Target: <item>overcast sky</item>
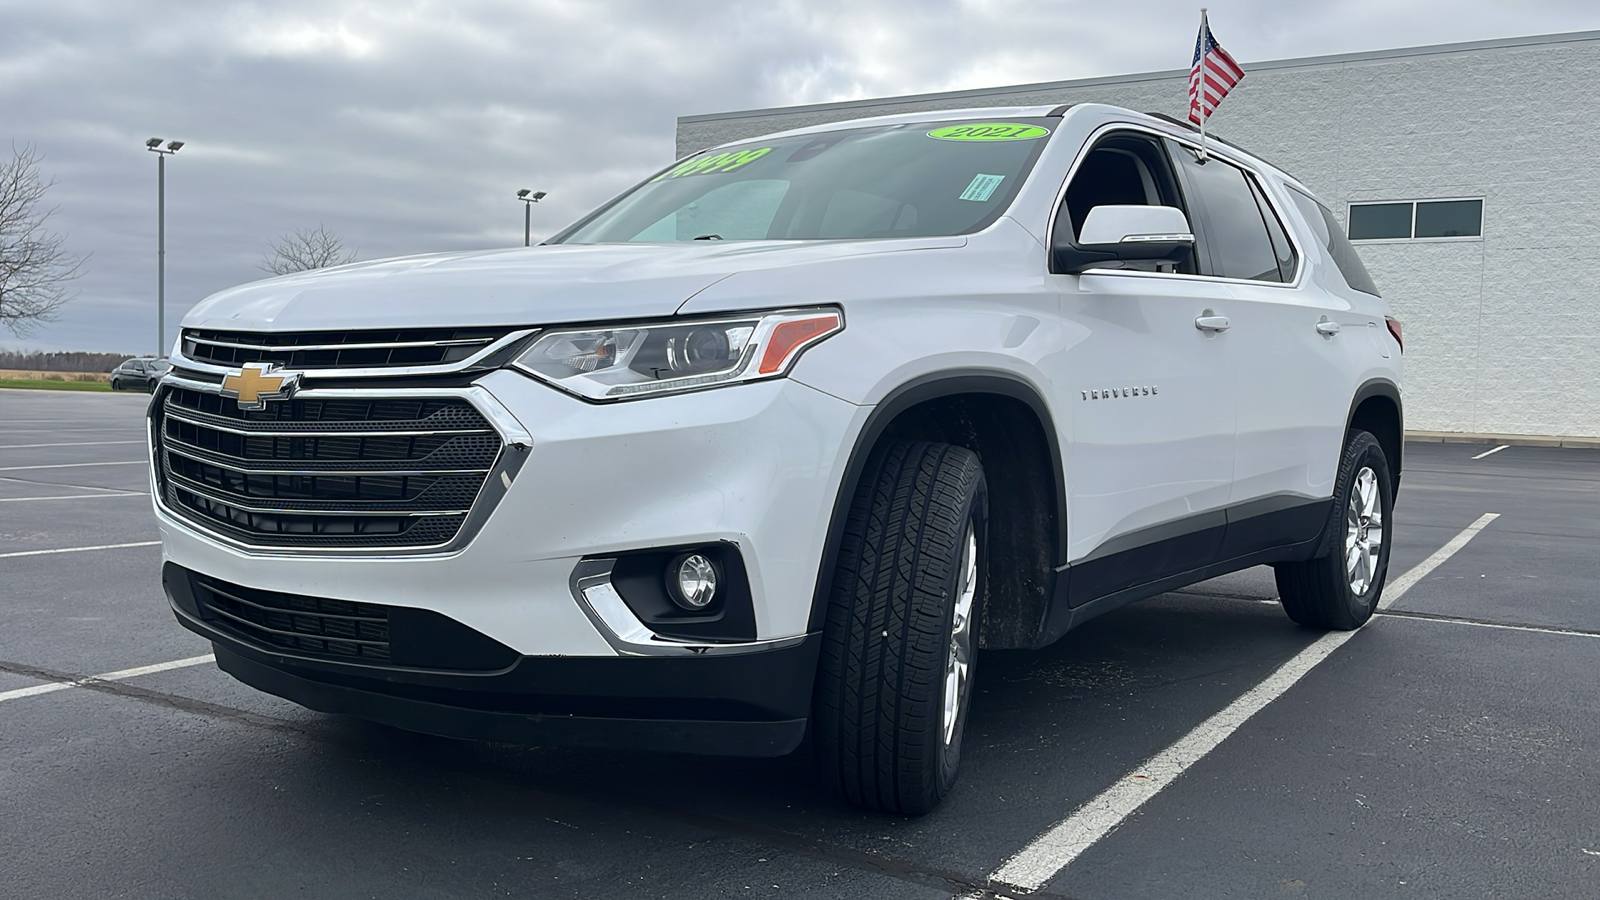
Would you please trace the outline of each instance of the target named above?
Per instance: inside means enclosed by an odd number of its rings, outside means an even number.
[[[1197,2],[1052,0],[533,0],[466,2],[303,0],[249,3],[173,0],[0,0],[0,140],[38,148],[70,249],[92,258],[61,318],[21,341],[0,330],[0,347],[150,352],[155,345],[156,161],[142,146],[152,136],[189,142],[167,167],[168,343],[183,312],[211,292],[265,275],[258,267],[271,240],[294,229],[325,225],[368,259],[431,251],[516,245],[523,239],[518,187],[550,192],[533,211],[536,241],[671,159],[678,115],[1184,68],[1188,65],[1198,16]],[[1593,1],[1449,2],[1441,0],[1209,0],[1213,32],[1240,62],[1600,28],[1600,4]]]

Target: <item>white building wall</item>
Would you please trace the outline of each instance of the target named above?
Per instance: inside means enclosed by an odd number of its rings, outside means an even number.
[[[1594,131],[1600,120],[1600,32],[1592,32],[1243,65],[1248,75],[1213,116],[1210,129],[1298,176],[1344,219],[1349,202],[1484,197],[1482,239],[1360,243],[1360,253],[1406,332],[1408,429],[1600,437],[1600,151]],[[681,118],[676,136],[680,156],[704,147],[804,125],[918,110],[1096,101],[1183,117],[1187,107],[1185,70],[1125,77]]]

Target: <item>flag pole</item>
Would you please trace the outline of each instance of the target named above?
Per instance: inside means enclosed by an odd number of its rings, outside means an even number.
[[[1199,64],[1199,77],[1197,85],[1197,101],[1199,105],[1200,131],[1200,145],[1199,162],[1203,163],[1209,158],[1206,146],[1206,124],[1208,117],[1206,106],[1205,65],[1205,40],[1208,29],[1207,8],[1201,7],[1200,37],[1201,53]]]

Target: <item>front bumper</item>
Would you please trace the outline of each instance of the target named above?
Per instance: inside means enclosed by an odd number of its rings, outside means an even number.
[[[183,626],[212,641],[220,668],[246,684],[321,712],[350,714],[403,729],[455,738],[561,746],[638,749],[770,758],[792,752],[804,738],[820,641],[815,634],[784,648],[727,656],[602,658],[513,656],[508,664],[491,671],[464,671],[332,662],[267,650],[243,641],[203,615],[196,601],[193,574],[169,563],[163,579],[174,614]]]
[[[607,405],[586,404],[512,372],[495,372],[477,381],[524,426],[532,441],[524,462],[470,543],[449,552],[407,555],[259,552],[228,545],[157,506],[167,561],[224,581],[261,590],[433,610],[528,656],[616,656],[631,653],[637,643],[620,639],[574,596],[573,574],[586,561],[642,549],[722,543],[736,545],[747,569],[757,644],[798,639],[806,635],[832,504],[854,434],[867,411],[788,379],[686,395]]]
[[[512,372],[496,372],[477,380],[531,437],[525,460],[468,544],[446,552],[419,554],[302,553],[246,549],[210,535],[158,505],[171,607],[183,625],[214,642],[220,667],[245,683],[319,711],[352,714],[410,730],[459,738],[753,756],[781,756],[797,747],[805,733],[821,637],[807,632],[829,520],[851,441],[868,411],[788,379],[686,395],[606,405],[584,403]],[[582,577],[597,563],[639,550],[715,544],[736,546],[748,583],[756,639],[708,648],[656,645],[647,634],[617,628],[585,600]],[[305,601],[387,606],[429,645],[464,634],[497,647],[493,665],[432,666],[412,658],[337,660],[255,639],[196,607],[197,577],[238,591],[294,595]],[[413,611],[435,617],[436,631],[419,630]]]

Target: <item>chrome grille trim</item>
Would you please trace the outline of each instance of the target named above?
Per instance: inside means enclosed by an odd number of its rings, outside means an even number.
[[[179,407],[174,419],[195,426],[237,434],[242,438],[389,438],[435,436],[450,437],[493,434],[500,440],[500,451],[488,468],[334,469],[310,468],[295,460],[283,461],[300,468],[270,468],[270,461],[251,459],[249,467],[239,467],[237,458],[212,458],[205,450],[177,441],[189,450],[171,447],[161,416],[170,406],[166,401],[174,388],[219,396],[221,385],[170,374],[162,378],[152,402],[149,434],[157,510],[165,520],[252,555],[273,556],[359,556],[363,558],[440,555],[458,552],[475,537],[521,470],[532,444],[531,434],[489,391],[479,386],[423,388],[310,388],[296,392],[294,401],[345,400],[404,401],[461,399],[481,415],[491,428],[383,429],[383,421],[359,422],[361,430],[346,431],[327,429],[300,431],[276,427],[279,423],[262,419],[263,431],[234,426],[218,428],[229,419]],[[414,498],[388,501],[362,501],[367,510],[342,509],[338,501],[260,498],[226,498],[170,469],[163,450],[175,450],[179,456],[213,468],[269,477],[435,477],[484,476],[469,508],[397,509],[426,497],[429,487],[422,488]],[[424,521],[462,520],[451,539],[429,544],[347,544],[338,546],[284,545],[248,541],[208,526],[204,519],[168,503],[167,487],[246,513],[267,515],[386,516]],[[372,460],[378,467],[407,460]],[[341,539],[361,536],[335,532],[327,536]],[[340,369],[329,374],[348,374]]]
[[[286,437],[290,438],[319,437],[349,438],[354,437],[396,437],[437,436],[441,431],[424,429],[400,430],[363,429],[359,430],[254,430],[240,429],[201,413],[185,410],[180,413],[168,406],[165,417],[214,430],[251,437]],[[452,429],[448,433],[452,435],[479,435],[496,433],[493,428],[481,429]]]
[[[413,376],[450,374],[473,370],[488,357],[537,333],[538,328],[517,328],[494,340],[464,359],[448,363],[365,366],[339,366],[299,365],[286,367],[303,373],[307,378],[389,378]],[[239,366],[218,363],[189,356],[183,350],[185,343],[195,339],[190,336],[192,329],[185,329],[168,361],[174,366],[206,374],[221,376],[238,371]],[[315,352],[321,349],[363,349],[362,345],[320,345],[271,347],[246,344],[204,342],[210,345],[236,347],[274,352],[309,351]],[[449,342],[430,342],[378,343],[375,348],[390,348],[425,345],[434,346]]]
[[[360,349],[381,349],[448,346],[481,346],[493,343],[497,339],[493,337],[427,341],[401,341],[368,343],[271,345],[231,342],[197,337],[187,332],[184,337],[185,341],[211,346],[279,352],[298,351],[330,351]]]
[[[244,511],[263,514],[286,515],[382,516],[407,517],[465,516],[471,509],[417,510],[401,510],[371,509],[359,510],[328,508],[303,508],[278,506],[262,507],[243,504],[235,500],[213,494],[192,480],[170,472],[168,476],[180,490]]]
[[[165,451],[208,465],[248,475],[291,476],[341,476],[345,477],[388,476],[413,477],[436,475],[462,475],[485,474],[493,468],[447,469],[405,469],[384,466],[381,461],[373,461],[370,468],[261,468],[240,466],[225,456],[215,455],[164,435],[162,439]]]

